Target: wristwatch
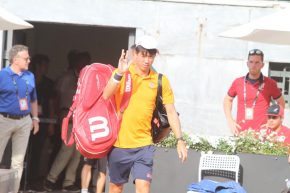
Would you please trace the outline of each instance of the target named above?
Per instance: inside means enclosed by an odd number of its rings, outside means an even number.
[[[34,120],[38,122],[40,122],[40,119],[37,117],[32,117],[32,120]]]

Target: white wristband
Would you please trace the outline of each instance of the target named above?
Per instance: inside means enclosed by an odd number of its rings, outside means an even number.
[[[37,117],[32,117],[32,120],[34,120],[38,122],[40,122],[40,119]]]

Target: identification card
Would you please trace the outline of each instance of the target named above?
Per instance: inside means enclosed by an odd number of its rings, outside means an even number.
[[[254,111],[253,113],[253,108],[246,108],[245,111],[245,119],[248,120],[253,120],[253,119],[254,113],[253,115]]]
[[[19,99],[20,110],[23,111],[28,110],[28,102],[26,98],[21,98],[23,99]]]

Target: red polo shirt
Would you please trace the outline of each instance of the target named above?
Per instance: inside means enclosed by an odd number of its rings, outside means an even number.
[[[270,103],[271,97],[274,99],[278,99],[281,95],[281,92],[277,85],[276,81],[268,77],[266,77],[261,74],[259,80],[254,83],[251,83],[248,78],[248,75],[236,79],[232,84],[227,94],[231,97],[238,97],[237,101],[238,105],[237,112],[237,122],[241,127],[241,131],[251,128],[257,131],[260,130],[260,126],[266,123],[267,119],[266,113]],[[252,108],[253,108],[253,119],[251,120],[245,120],[245,109],[244,88],[244,84],[245,86],[246,104],[247,108]],[[253,107],[253,104],[258,92],[258,90],[261,84],[261,90],[256,100],[256,104],[254,108]]]
[[[290,129],[285,126],[282,125],[281,128],[277,133],[278,141],[283,141],[285,145],[290,145]],[[268,136],[271,132],[274,132],[270,129],[268,129],[267,132]]]

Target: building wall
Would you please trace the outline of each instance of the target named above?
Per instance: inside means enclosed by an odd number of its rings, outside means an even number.
[[[4,45],[3,38],[3,34],[4,36],[3,31],[0,30],[0,70],[2,65],[3,52],[1,51],[3,48],[3,43]]]
[[[227,90],[234,78],[244,75],[247,71],[246,62],[248,49],[259,48],[265,51],[266,64],[263,70],[264,74],[268,74],[268,61],[290,62],[290,47],[254,43],[219,37],[219,33],[232,27],[246,23],[256,18],[279,10],[279,3],[275,2],[276,6],[258,6],[254,7],[250,6],[218,5],[211,4],[171,2],[132,0],[58,0],[41,1],[29,0],[24,1],[10,0],[0,0],[1,5],[26,20],[37,22],[53,22],[117,27],[136,28],[136,39],[143,34],[151,34],[159,40],[160,55],[154,65],[157,70],[167,75],[175,92],[176,106],[184,131],[192,133],[215,135],[230,135],[223,112],[222,103]],[[287,114],[285,123],[290,122]]]

